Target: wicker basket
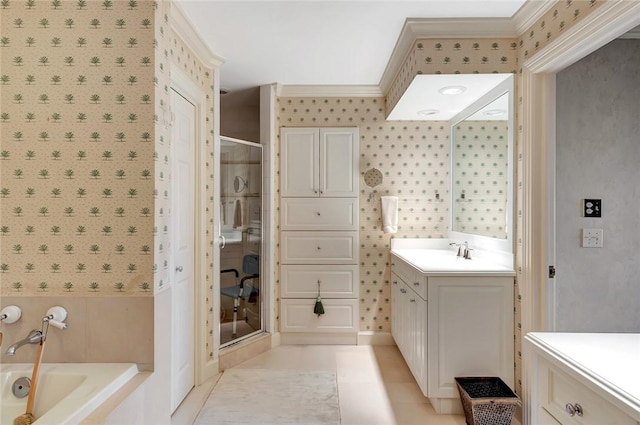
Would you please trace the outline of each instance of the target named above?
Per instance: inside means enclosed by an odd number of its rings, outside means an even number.
[[[516,407],[521,404],[518,397],[499,377],[455,377],[460,395],[465,415],[467,425],[511,425],[512,417]]]

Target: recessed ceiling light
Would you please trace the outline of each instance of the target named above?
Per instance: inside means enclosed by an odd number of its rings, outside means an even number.
[[[464,86],[447,86],[438,90],[440,94],[447,95],[457,95],[462,93],[466,91],[466,87]]]
[[[505,110],[501,109],[491,109],[493,110],[488,110],[484,112],[484,115],[489,116],[496,116],[503,115],[507,112]]]
[[[421,110],[417,111],[417,114],[424,116],[429,116],[434,115],[439,113],[440,111],[436,109],[423,109],[425,110]]]

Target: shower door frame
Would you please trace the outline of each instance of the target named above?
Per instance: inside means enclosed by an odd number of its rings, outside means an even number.
[[[217,283],[214,287],[213,297],[218,300],[214,304],[214,321],[214,339],[217,350],[228,347],[257,335],[268,332],[267,313],[267,307],[269,303],[268,279],[266,279],[264,258],[266,258],[267,245],[265,241],[266,221],[270,217],[265,210],[265,190],[267,186],[265,179],[265,148],[262,144],[233,138],[221,135],[216,158],[216,167],[214,185],[217,191],[216,204],[220,205],[222,194],[220,190],[222,179],[221,166],[222,154],[220,149],[223,141],[249,146],[260,150],[260,231],[261,238],[260,243],[259,281],[260,303],[259,311],[260,317],[260,329],[224,343],[221,342],[220,335],[221,324],[220,317],[221,304],[220,293],[221,284],[220,275],[221,243],[224,243],[222,239],[220,209],[216,207],[217,219],[215,223],[215,230],[218,236],[218,246],[216,250],[217,261],[214,270]]]

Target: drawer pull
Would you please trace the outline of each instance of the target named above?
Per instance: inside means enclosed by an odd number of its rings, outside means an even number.
[[[394,280],[393,283],[395,285],[399,284],[398,283],[398,282]]]
[[[400,289],[401,293],[406,293],[406,290],[403,288]]]
[[[414,299],[410,299],[410,302],[414,303],[416,300]]]
[[[567,414],[571,417],[577,415],[578,417],[582,417],[583,415],[583,409],[581,405],[577,403],[573,404],[569,403],[567,403],[565,407],[565,410]]]
[[[414,286],[419,286],[420,284],[420,282],[414,282]]]

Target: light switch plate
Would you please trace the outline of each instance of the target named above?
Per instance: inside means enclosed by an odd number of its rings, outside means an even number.
[[[582,231],[582,247],[587,248],[603,248],[603,229],[583,228]]]

